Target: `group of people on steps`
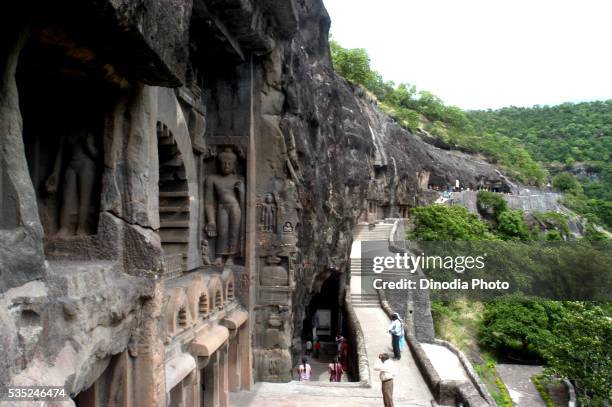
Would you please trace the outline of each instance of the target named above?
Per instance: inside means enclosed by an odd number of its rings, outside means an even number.
[[[393,407],[393,381],[396,376],[396,368],[388,353],[380,353],[378,356],[378,361],[374,367],[375,371],[379,372],[379,376],[381,383],[384,407]],[[398,313],[394,313],[391,317],[391,322],[387,331],[391,336],[391,343],[393,351],[393,359],[399,361],[401,358],[401,351],[404,346],[404,329],[403,322]],[[329,382],[340,382],[346,369],[340,361],[339,357],[335,356],[332,361],[328,366]],[[297,368],[298,377],[300,381],[309,381],[312,369],[308,363],[308,359],[305,355]],[[339,335],[335,338],[338,345],[338,353],[341,354],[342,348],[342,343],[347,341]],[[319,348],[315,348],[317,358],[320,348],[320,344],[318,340]],[[307,351],[312,350],[312,344],[309,349],[307,345]]]
[[[339,334],[336,337],[337,354],[328,366],[329,382],[338,382],[342,381],[342,375],[347,371],[348,353],[348,340]],[[314,347],[314,357],[318,359],[321,348],[321,344],[318,337],[313,347],[311,340],[306,342],[306,356],[302,357],[302,362],[297,367],[298,379],[301,381],[309,381],[310,379],[312,369],[308,361],[308,357],[312,352]]]

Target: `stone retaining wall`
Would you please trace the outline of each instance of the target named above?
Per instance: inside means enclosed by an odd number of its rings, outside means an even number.
[[[349,332],[354,342],[354,346],[350,347],[351,353],[350,358],[356,361],[356,365],[357,369],[353,369],[349,368],[349,373],[358,378],[360,383],[364,387],[371,387],[371,382],[369,365],[366,347],[362,329],[354,310],[351,302],[350,291],[347,291],[345,297],[345,307]]]
[[[487,400],[491,405],[495,405],[495,402],[489,394],[484,384],[473,368],[472,364],[470,362],[464,354],[450,342],[436,338],[435,343],[448,349],[457,356],[461,363],[474,388],[479,392],[479,396]]]

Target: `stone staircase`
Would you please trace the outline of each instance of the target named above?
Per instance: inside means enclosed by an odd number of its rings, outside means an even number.
[[[363,293],[361,287],[361,281],[362,271],[367,270],[372,271],[372,259],[361,259],[361,242],[368,241],[388,241],[391,231],[393,227],[393,223],[378,223],[372,226],[370,225],[357,225],[353,232],[354,238],[350,261],[351,281],[351,299],[353,307],[379,307],[379,299],[377,293]]]
[[[362,224],[356,226],[353,232],[354,240],[367,241],[388,241],[391,231],[393,227],[393,223],[378,223],[373,226]]]
[[[186,175],[182,157],[172,134],[165,125],[158,123],[157,133],[158,137],[159,165],[159,193],[160,235],[164,256],[164,263],[165,273],[173,275],[179,273],[185,269],[185,262],[188,249],[189,235],[190,202]]]

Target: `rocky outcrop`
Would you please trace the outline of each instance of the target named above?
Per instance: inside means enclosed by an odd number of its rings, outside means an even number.
[[[255,106],[261,120],[257,134],[259,146],[280,146],[279,150],[259,151],[261,161],[276,163],[258,169],[259,186],[267,181],[289,179],[296,185],[299,208],[299,248],[301,257],[315,266],[310,271],[296,275],[296,290],[292,299],[296,305],[293,310],[294,336],[297,341],[304,316],[304,306],[318,283],[333,273],[346,272],[352,227],[366,211],[366,202],[373,201],[385,210],[385,216],[398,217],[399,206],[414,206],[432,201],[437,196],[427,189],[427,178],[436,178],[440,185],[455,185],[456,179],[464,186],[478,187],[480,179],[500,179],[495,167],[463,153],[438,149],[400,126],[378,108],[376,102],[361,88],[351,84],[336,74],[331,66],[328,41],[329,17],[321,1],[297,1],[300,29],[290,41],[284,41],[258,65],[260,100]],[[274,181],[268,184],[272,189]]]

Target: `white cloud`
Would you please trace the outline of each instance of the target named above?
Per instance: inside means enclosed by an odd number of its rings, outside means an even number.
[[[332,32],[335,39],[346,47],[360,47],[368,50],[374,67],[388,80],[412,83],[441,97],[445,102],[465,108],[493,108],[510,105],[556,104],[569,101],[612,99],[612,54],[610,45],[612,38],[612,2],[605,0],[461,0],[324,0],[332,20]]]

